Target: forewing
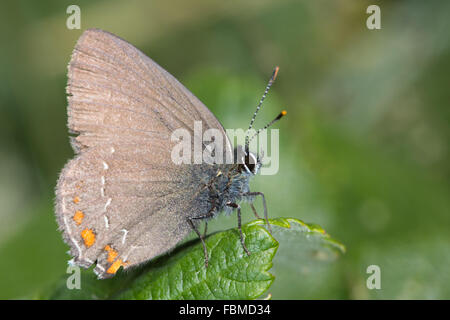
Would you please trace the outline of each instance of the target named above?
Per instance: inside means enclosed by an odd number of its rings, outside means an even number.
[[[110,33],[96,29],[90,29],[83,33],[76,45],[69,65],[67,90],[69,103],[68,112],[68,126],[71,131],[80,135],[75,139],[76,150],[104,143],[113,139],[121,140],[126,139],[136,140],[147,139],[156,135],[165,137],[178,127],[193,131],[195,121],[201,121],[203,130],[215,128],[223,132],[225,138],[224,151],[231,151],[231,145],[220,123],[206,106],[201,103],[196,97],[172,76],[152,60],[129,43]]]

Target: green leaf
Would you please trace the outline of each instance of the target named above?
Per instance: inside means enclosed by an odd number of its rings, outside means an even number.
[[[293,296],[303,299],[310,299],[316,297],[318,292],[335,287],[335,283],[340,281],[341,277],[339,268],[341,264],[335,263],[336,259],[345,252],[345,247],[340,243],[332,238],[318,225],[305,223],[300,220],[292,218],[281,218],[271,221],[272,225],[273,235],[280,244],[273,262],[274,267],[270,270],[276,278],[269,290],[274,299],[285,299]],[[262,223],[256,221],[253,223]]]
[[[283,251],[287,251],[292,249],[295,251],[295,255],[301,257],[304,262],[313,262],[315,256],[321,260],[332,260],[341,254],[345,253],[346,249],[344,245],[338,241],[330,237],[323,228],[316,224],[309,224],[295,218],[277,218],[275,219],[271,219],[270,221],[275,239],[280,243]],[[255,220],[247,225],[264,225],[266,221],[262,220]],[[304,259],[308,257],[312,259]]]
[[[251,253],[250,257],[245,253],[241,244],[238,230],[234,229],[214,234],[207,238],[206,242],[209,256],[209,266],[205,269],[203,249],[200,243],[187,249],[171,258],[164,266],[154,268],[136,280],[129,290],[120,295],[120,299],[252,299],[258,297],[269,288],[274,278],[268,271],[272,266],[272,260],[278,247],[278,243],[261,225],[253,224],[247,224],[242,227],[247,248]]]
[[[199,240],[192,240],[178,247],[174,251],[130,272],[121,272],[111,280],[97,280],[91,270],[81,271],[81,290],[68,290],[66,284],[67,276],[39,298],[60,299],[255,299],[265,293],[274,281],[274,277],[269,271],[272,267],[272,262],[280,242],[295,246],[297,252],[305,253],[312,248],[318,252],[332,252],[336,254],[346,251],[343,245],[332,239],[319,226],[307,224],[297,219],[289,218],[278,218],[271,221],[273,236],[266,230],[265,220],[256,220],[242,226],[246,245],[252,255],[247,255],[242,248],[238,230],[232,229],[210,235],[206,240],[209,257],[209,266],[205,269],[203,249]],[[315,257],[306,258],[306,253],[304,261]]]

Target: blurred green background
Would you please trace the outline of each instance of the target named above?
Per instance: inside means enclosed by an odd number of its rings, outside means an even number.
[[[265,192],[271,216],[291,216],[319,224],[347,246],[347,253],[336,261],[314,270],[303,270],[301,260],[275,265],[276,280],[269,291],[275,299],[450,299],[450,189],[449,143],[450,1],[393,1],[327,0],[291,1],[287,0],[209,1],[29,1],[3,2],[0,11],[0,250],[0,298],[26,298],[64,275],[68,258],[66,246],[57,230],[53,212],[54,188],[60,170],[73,153],[69,145],[66,123],[66,67],[76,41],[84,29],[96,27],[113,32],[136,46],[180,80],[214,112],[226,128],[246,128],[274,66],[280,65],[279,76],[257,119],[258,128],[285,108],[289,115],[275,126],[280,129],[280,168],[277,175],[256,177],[251,189]],[[368,30],[366,9],[372,3],[381,7],[382,30]],[[81,30],[68,30],[66,9],[72,3],[81,7]],[[381,290],[366,289],[367,267],[373,264],[381,267]],[[235,216],[216,219],[211,231],[236,226]],[[251,209],[243,205],[245,221],[253,219]]]

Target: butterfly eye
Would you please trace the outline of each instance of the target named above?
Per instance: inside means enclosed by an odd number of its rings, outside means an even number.
[[[252,174],[256,174],[258,166],[258,160],[256,156],[253,153],[249,152],[247,156],[245,158],[245,165]]]

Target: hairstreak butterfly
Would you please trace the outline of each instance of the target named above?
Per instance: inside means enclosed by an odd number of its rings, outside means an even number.
[[[223,127],[210,110],[172,76],[153,61],[129,43],[110,33],[96,29],[89,29],[82,34],[75,47],[68,68],[68,126],[72,135],[71,144],[76,154],[75,158],[69,161],[61,172],[56,189],[56,216],[65,241],[69,244],[73,263],[86,268],[95,264],[94,272],[101,278],[112,277],[121,267],[126,269],[142,263],[170,250],[193,230],[198,234],[203,243],[206,267],[208,263],[208,255],[204,241],[204,235],[198,231],[199,223],[215,216],[221,211],[230,212],[236,210],[242,245],[249,255],[240,226],[241,216],[239,201],[248,199],[255,214],[259,218],[251,201],[258,195],[263,199],[265,219],[268,223],[264,194],[257,192],[250,192],[249,179],[257,173],[261,165],[261,159],[250,152],[248,146],[251,139],[247,135],[245,146],[233,149]],[[213,127],[223,135],[222,153],[237,159],[230,163],[175,164],[171,158],[171,151],[175,144],[170,135],[180,127],[192,132],[196,122],[201,123],[203,131]],[[253,117],[249,129],[251,129],[256,115],[278,72],[276,68]],[[285,115],[284,111],[268,125]],[[193,154],[205,150],[203,146]]]

